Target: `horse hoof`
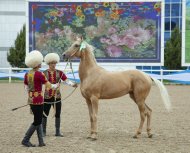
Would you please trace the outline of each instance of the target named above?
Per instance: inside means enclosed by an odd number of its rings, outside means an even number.
[[[85,139],[87,139],[93,141],[97,140],[97,138],[89,136]]]
[[[153,134],[149,134],[148,137],[148,138],[152,138],[153,136]]]
[[[96,138],[92,138],[92,136],[90,140],[92,141],[96,141],[98,139]]]
[[[137,135],[134,135],[133,138],[136,139],[138,138]]]
[[[91,136],[87,136],[86,139],[91,139]]]
[[[87,139],[91,139],[89,140],[93,141],[97,140],[97,134],[92,134],[88,136]]]

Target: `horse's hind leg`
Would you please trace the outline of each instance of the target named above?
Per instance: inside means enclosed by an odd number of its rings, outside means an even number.
[[[139,127],[136,133],[133,137],[134,138],[139,138],[137,137],[141,134],[142,130],[146,115],[145,110],[145,105],[144,100],[140,101],[137,101],[137,103],[140,113],[140,117],[141,119]]]
[[[146,109],[145,105],[144,100],[140,100],[142,101],[136,99],[133,92],[130,92],[130,96],[138,106],[140,113],[140,119],[141,117],[140,125],[136,133],[133,137],[134,138],[139,138],[137,137],[141,134],[143,126],[146,116],[146,114],[145,109]]]
[[[152,110],[145,104],[146,113],[147,117],[147,133],[149,138],[152,138],[151,130],[150,126],[151,120],[151,116]]]

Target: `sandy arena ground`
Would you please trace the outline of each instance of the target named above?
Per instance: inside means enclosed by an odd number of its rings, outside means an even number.
[[[138,109],[135,103],[127,96],[110,100],[100,100],[98,119],[98,141],[91,141],[85,138],[88,134],[90,125],[87,107],[85,102],[80,93],[79,88],[74,92],[74,94],[62,103],[61,125],[62,133],[66,136],[62,138],[53,136],[55,130],[54,126],[53,109],[51,111],[48,119],[47,132],[47,136],[45,137],[46,147],[26,148],[21,145],[21,141],[27,129],[33,120],[33,116],[29,114],[29,107],[25,107],[15,111],[11,111],[12,108],[26,104],[27,96],[22,83],[0,83],[0,153],[24,153],[28,152],[33,153],[62,153],[60,152],[69,153],[190,153],[190,86],[171,85],[167,86],[171,98],[173,110],[169,114],[162,103],[158,88],[153,86],[146,103],[153,109],[152,124],[152,132],[154,135],[152,139],[147,138],[145,124],[142,135],[139,139],[134,139],[132,138],[139,124],[140,118]],[[72,87],[62,86],[62,96],[65,97],[74,89]],[[37,144],[37,137],[35,132],[31,140],[33,143]]]

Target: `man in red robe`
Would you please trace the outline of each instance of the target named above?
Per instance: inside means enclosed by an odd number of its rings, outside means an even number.
[[[50,83],[42,72],[39,71],[39,69],[43,60],[43,58],[42,54],[38,51],[34,50],[36,51],[31,51],[26,57],[25,59],[25,63],[28,67],[33,68],[28,72],[26,73],[24,77],[24,81],[25,89],[27,89],[28,93],[28,102],[30,105],[31,110],[34,116],[34,120],[27,131],[22,141],[22,144],[27,147],[36,147],[30,141],[30,139],[36,129],[37,132],[39,144],[40,147],[45,146],[42,135],[42,125],[43,105],[44,100],[43,97],[42,89],[42,85],[45,84],[47,90],[50,90],[48,89],[52,88],[56,89],[58,87],[55,85],[51,85]]]
[[[61,101],[61,97],[60,88],[55,89],[45,90],[44,99],[44,110],[42,123],[43,127],[43,135],[46,136],[46,132],[47,118],[48,117],[51,106],[53,106],[55,110],[55,136],[59,136],[61,137],[63,136],[60,131],[60,124],[61,118],[60,120],[61,108],[62,104]],[[59,63],[60,59],[59,55],[55,53],[50,53],[46,55],[44,59],[45,63],[49,66],[49,68],[43,72],[51,84],[58,84],[62,81],[61,80],[74,87],[77,87],[77,84],[69,80],[65,74],[61,71],[56,69],[56,64]]]

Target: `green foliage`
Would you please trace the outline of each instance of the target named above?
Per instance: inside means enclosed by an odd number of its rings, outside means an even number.
[[[7,59],[11,66],[13,67],[17,67],[22,68],[26,67],[25,62],[24,64],[25,56],[26,45],[25,38],[25,24],[22,29],[18,35],[17,34],[17,38],[16,38],[14,47],[12,47],[10,48],[8,53],[7,54]]]
[[[164,61],[164,65],[167,69],[176,70],[181,69],[185,69],[181,67],[181,33],[178,27],[176,27],[173,31],[171,37],[166,43],[164,52],[165,56],[164,55],[165,60]]]

